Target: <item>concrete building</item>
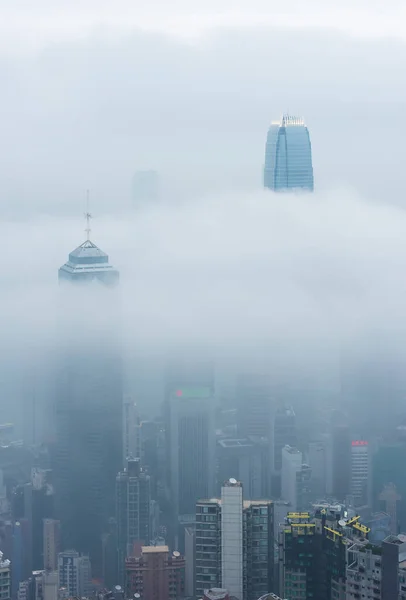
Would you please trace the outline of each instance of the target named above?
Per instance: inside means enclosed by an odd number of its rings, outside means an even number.
[[[149,476],[141,470],[140,459],[128,458],[126,469],[118,474],[116,480],[116,514],[119,584],[124,585],[125,558],[130,555],[135,542],[148,545],[151,540],[150,508],[151,500]]]
[[[184,588],[185,574],[185,559],[176,551],[170,554],[168,546],[149,546],[147,547],[142,547],[138,556],[132,556],[127,558],[125,563],[126,579],[125,589],[127,598],[132,598],[135,594],[139,594],[141,598],[155,598],[161,600],[176,600],[183,597],[185,592]]]
[[[295,447],[297,443],[296,418],[293,408],[289,406],[279,406],[276,411],[274,418],[273,433],[273,468],[275,472],[280,472],[282,468],[282,450],[287,445]]]
[[[196,527],[194,526],[190,526],[185,528],[185,564],[186,562],[185,570],[185,596],[194,596],[195,584],[195,571]]]
[[[74,550],[70,550],[59,553],[58,558],[58,589],[62,589],[66,590],[67,597],[87,597],[91,591],[91,566],[89,557],[85,555],[81,555]]]
[[[289,502],[293,512],[298,511],[298,512],[306,510],[309,506],[311,498],[311,470],[309,466],[304,464],[302,454],[298,449],[290,446],[285,446],[282,451],[281,495],[283,500]]]
[[[325,498],[327,490],[326,486],[327,482],[327,445],[326,440],[315,440],[309,442],[308,448],[307,461],[311,469],[312,490],[316,498]]]
[[[11,564],[9,560],[3,558],[3,554],[4,553],[0,552],[0,600],[11,600],[12,595],[11,584]]]
[[[245,499],[253,500],[263,498],[267,496],[270,465],[269,456],[269,445],[267,440],[250,438],[236,439],[220,439],[217,443],[217,491],[221,494],[221,486],[233,473],[243,486]]]
[[[368,441],[364,440],[353,440],[351,443],[351,474],[350,491],[355,506],[365,506],[371,504],[371,459],[369,449]]]
[[[60,551],[60,521],[53,519],[44,519],[43,526],[44,530],[43,539],[43,552],[44,570],[49,571],[56,571],[58,567],[58,555]]]
[[[196,543],[195,566],[195,594],[203,595],[205,589],[216,587],[226,589],[239,600],[256,600],[261,595],[271,589],[273,584],[273,503],[269,501],[243,501],[243,489],[241,483],[231,478],[223,485],[220,499],[200,500],[196,506]]]
[[[236,393],[237,397],[238,421],[238,430],[240,437],[254,437],[265,438],[271,441],[272,435],[272,403],[271,382],[269,374],[262,371],[253,370],[242,374],[238,377]]]

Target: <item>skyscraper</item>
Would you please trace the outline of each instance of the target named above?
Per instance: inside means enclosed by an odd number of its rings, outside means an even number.
[[[117,295],[118,271],[109,264],[108,256],[88,239],[83,244],[70,253],[68,262],[59,269],[60,297],[58,332],[58,360],[57,389],[55,405],[56,439],[54,471],[58,517],[61,521],[63,546],[91,554],[96,571],[101,562],[101,535],[106,529],[108,518],[114,515],[114,484],[116,476],[122,465],[122,371],[119,335],[120,329],[118,320],[119,304]]]
[[[308,130],[302,118],[285,115],[280,120],[273,122],[269,129],[266,143],[264,177],[264,187],[276,191],[297,190],[313,191],[314,187],[311,144]]]

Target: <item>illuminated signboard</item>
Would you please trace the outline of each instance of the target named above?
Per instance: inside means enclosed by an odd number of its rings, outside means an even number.
[[[212,395],[212,391],[210,387],[183,387],[177,389],[174,394],[176,397],[181,398],[189,399],[210,398]]]
[[[356,441],[352,441],[352,446],[366,446],[368,445],[368,441],[362,440],[354,440]]]

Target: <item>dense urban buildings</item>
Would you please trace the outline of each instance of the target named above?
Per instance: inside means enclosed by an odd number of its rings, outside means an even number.
[[[62,552],[58,554],[58,588],[66,590],[67,597],[88,597],[91,592],[91,582],[92,578],[90,561],[88,556],[80,554],[74,550]]]
[[[311,143],[308,129],[301,118],[285,115],[280,120],[272,123],[269,129],[266,143],[264,177],[264,186],[270,190],[279,191],[296,190],[313,191],[314,187]]]
[[[11,600],[11,567],[10,560],[2,558],[4,553],[0,552],[0,600]]]
[[[59,343],[57,387],[55,412],[56,424],[56,439],[54,461],[57,514],[61,522],[63,547],[91,554],[96,572],[101,568],[101,536],[107,528],[108,520],[115,512],[114,480],[123,463],[122,369],[121,350],[119,337],[120,325],[118,321],[119,303],[117,295],[118,271],[109,263],[108,256],[88,239],[83,244],[70,253],[68,262],[59,269],[59,316],[58,329]]]

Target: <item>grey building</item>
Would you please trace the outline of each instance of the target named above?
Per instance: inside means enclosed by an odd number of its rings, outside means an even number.
[[[269,445],[267,440],[247,438],[239,439],[230,439],[222,439],[217,442],[217,492],[220,492],[223,482],[229,479],[230,475],[234,475],[243,485],[245,498],[252,500],[266,497],[267,493],[269,476]]]
[[[215,472],[215,447],[214,396],[212,388],[208,386],[182,386],[168,391],[167,404],[167,424],[166,429],[169,460],[170,491],[176,515],[194,515],[197,498],[209,497],[214,493]]]
[[[313,191],[314,186],[311,143],[308,129],[302,119],[284,114],[281,119],[272,123],[269,129],[266,143],[264,177],[264,187],[276,191],[300,190]]]
[[[203,595],[205,589],[216,587],[225,587],[230,591],[230,595],[235,595],[241,600],[256,600],[273,588],[273,503],[269,501],[243,501],[241,482],[231,479],[222,486],[221,498],[199,501],[196,506],[195,592],[198,596]]]
[[[58,588],[66,590],[67,597],[78,597],[76,598],[88,597],[91,591],[91,564],[88,555],[80,555],[76,550],[68,550],[58,554]]]
[[[116,513],[118,557],[118,570],[121,585],[124,585],[125,558],[131,554],[135,542],[139,542],[143,545],[149,545],[151,540],[150,509],[151,498],[150,487],[150,477],[141,471],[139,459],[129,458],[126,469],[117,475],[116,484]]]
[[[101,536],[107,527],[108,519],[115,514],[114,484],[117,473],[122,467],[122,431],[123,427],[122,406],[122,369],[120,337],[118,286],[119,272],[110,265],[107,255],[88,239],[80,246],[70,253],[68,262],[59,269],[58,362],[55,401],[56,442],[54,456],[54,468],[57,514],[61,522],[63,546],[76,548],[79,552],[90,553],[96,570],[101,566]]]

